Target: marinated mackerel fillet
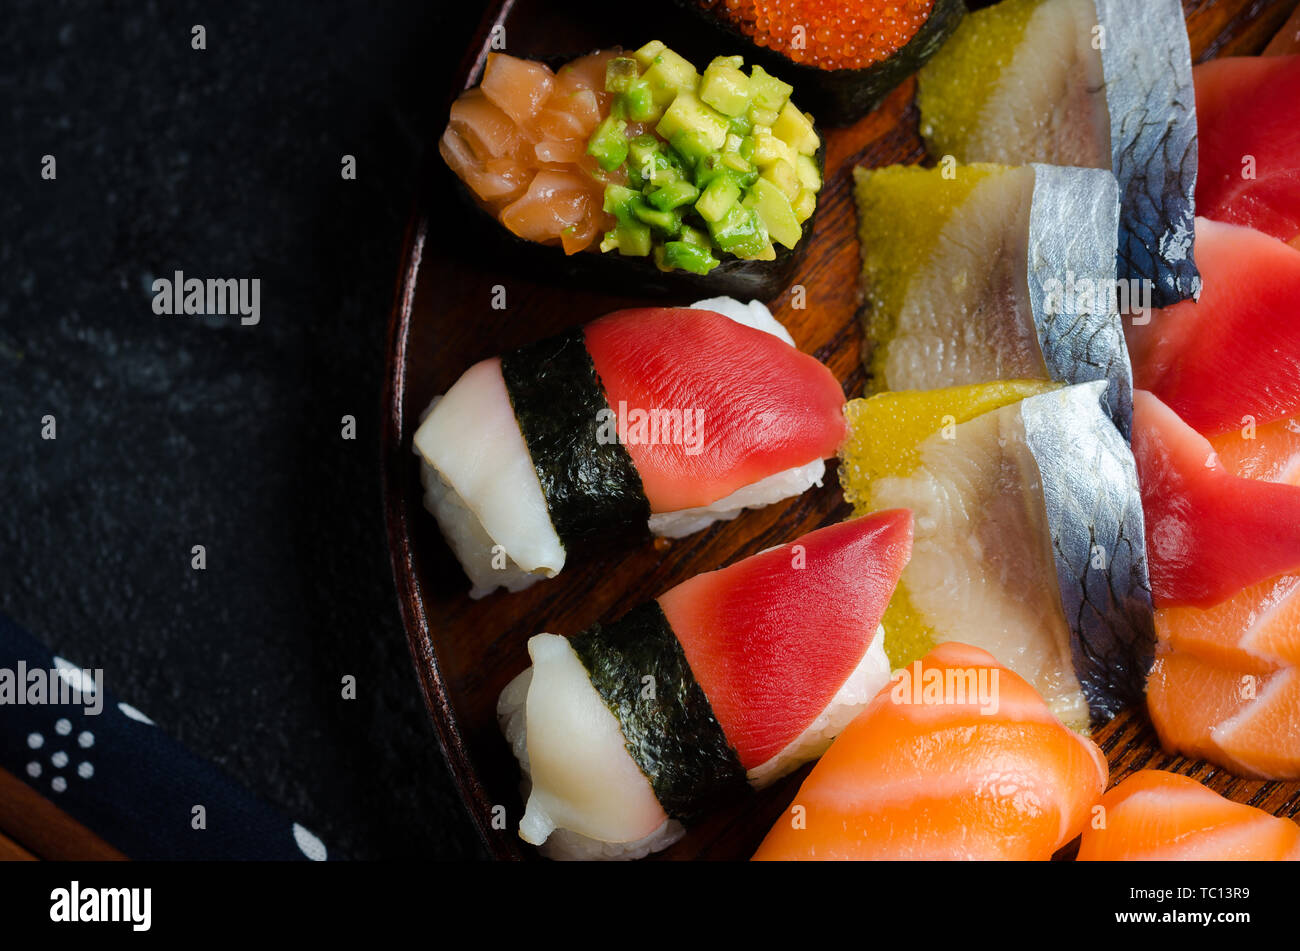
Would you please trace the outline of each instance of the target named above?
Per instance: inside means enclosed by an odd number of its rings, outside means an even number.
[[[452,108],[439,152],[482,207],[515,236],[530,242],[560,246],[568,256],[588,249],[652,261],[660,270],[707,275],[725,259],[773,261],[779,246],[793,250],[813,212],[821,186],[820,139],[810,118],[791,102],[792,87],[756,67],[745,74],[741,57],[717,57],[702,71],[657,40],[631,53],[608,49],[577,59],[553,72],[546,64],[489,52],[481,85],[462,94]]]
[[[656,536],[681,537],[722,519],[802,493],[822,479],[825,459],[833,454],[845,435],[842,388],[823,364],[793,348],[791,338],[762,304],[711,298],[698,308],[623,310],[579,328],[476,364],[430,407],[412,440],[422,459],[427,505],[472,583],[471,597],[481,597],[499,586],[514,592],[562,570],[571,550]]]
[[[533,665],[504,689],[497,712],[529,786],[520,836],[553,858],[635,858],[667,846],[683,833],[681,823],[754,787],[762,787],[815,757],[890,678],[879,623],[911,547],[911,513],[891,511],[832,525],[724,568],[694,577],[612,623],[596,625],[571,639],[540,633],[528,642]]]
[[[1300,413],[1300,321],[1295,319],[1296,302],[1300,297],[1300,250],[1253,229],[1197,218],[1198,258],[1206,283],[1200,300],[1183,302],[1154,313],[1148,323],[1126,327],[1136,386],[1150,391],[1197,431],[1209,437],[1239,431],[1250,422],[1258,426]]]
[[[994,162],[1013,166],[1032,162],[1111,169],[1118,181],[1121,206],[1119,233],[1119,278],[1152,281],[1154,305],[1163,306],[1199,294],[1200,283],[1193,254],[1193,196],[1197,174],[1195,95],[1186,29],[1179,0],[1007,0],[970,14],[918,77],[921,132],[933,157],[952,155],[960,162]]]
[[[1300,246],[1300,55],[1261,57],[1225,57],[1195,66],[1193,73],[1196,95],[1199,169],[1196,192],[1197,213],[1213,220],[1251,227],[1296,246]]]
[[[1106,384],[1097,381],[1045,392],[980,413],[988,405],[1017,397],[1009,384],[957,388],[933,393],[882,393],[849,407],[852,435],[842,451],[841,479],[854,506],[912,508],[915,520],[913,556],[902,577],[885,629],[903,634],[886,645],[895,666],[904,665],[937,642],[959,639],[985,649],[1031,683],[1058,718],[1077,730],[1109,719],[1124,705],[1141,699],[1154,641],[1140,500],[1132,457],[1099,401]],[[891,428],[917,440],[908,446],[902,437],[886,441]],[[906,426],[889,426],[890,417],[911,421]]]
[[[1249,860],[1253,861],[1300,860],[1300,825],[1248,805],[1228,800],[1191,778],[1161,770],[1139,770],[1107,792],[1099,801],[1106,820],[1104,824],[1090,824],[1083,829],[1077,861],[1200,861]]]
[[[979,164],[948,169],[905,166],[854,169],[866,301],[867,367],[875,390],[925,390],[1004,379],[1049,379],[1067,383],[1107,380],[1108,404],[1121,431],[1127,435],[1131,413],[1131,374],[1114,292],[1119,203],[1115,179],[1106,170],[1035,165],[1018,167]]]
[[[959,643],[944,643],[903,672],[844,730],[802,783],[791,809],[778,819],[755,854],[756,860],[1047,860],[1086,827],[1091,808],[1106,787],[1108,762],[1096,744],[1061,725],[1030,685],[983,650]]]

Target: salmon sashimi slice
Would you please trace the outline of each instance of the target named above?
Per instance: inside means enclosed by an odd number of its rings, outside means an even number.
[[[1153,599],[1157,608],[1185,605],[1207,608],[1227,599],[1241,589],[1279,575],[1300,570],[1300,487],[1239,478],[1224,470],[1210,444],[1151,393],[1137,391],[1134,401],[1133,444],[1142,496]]]
[[[1287,667],[1265,674],[1214,664],[1189,653],[1168,650],[1157,657],[1148,682],[1148,711],[1162,743],[1167,750],[1205,759],[1243,776],[1273,779],[1300,779],[1300,678],[1295,667]]]
[[[1196,97],[1198,144],[1198,173],[1196,187],[1197,212],[1215,220],[1249,226],[1289,243],[1300,239],[1300,54],[1270,57],[1222,57],[1193,68]]]
[[[789,811],[775,824],[754,856],[755,860],[866,859],[997,859],[1046,860],[1083,830],[1091,808],[1105,789],[1108,772],[1106,759],[1094,743],[1062,726],[1027,682],[996,662],[988,652],[964,644],[944,643],[901,672],[841,734],[804,781]],[[975,695],[955,688],[973,678],[985,687]]]
[[[826,366],[776,337],[713,312],[677,308],[650,308],[616,312],[587,325],[584,339],[619,425],[620,437],[632,457],[653,513],[707,506],[760,479],[834,455],[846,434],[843,390]]]
[[[796,543],[760,553],[723,569],[695,576],[660,596],[659,603],[720,726],[747,771],[768,761],[795,740],[826,708],[866,654],[911,550],[911,512],[895,510],[835,524],[803,536]]]
[[[520,127],[527,129],[540,112],[554,86],[554,74],[545,64],[499,53],[489,53],[480,87],[485,95]]]
[[[1210,663],[1258,674],[1268,673],[1283,666],[1300,664],[1300,575],[1289,573],[1243,589],[1222,602],[1205,609],[1188,606],[1161,608],[1156,611],[1156,632],[1161,642],[1177,652],[1193,655]]]
[[[1300,408],[1300,320],[1295,319],[1295,301],[1300,298],[1300,251],[1253,229],[1198,218],[1196,222],[1196,261],[1204,281],[1199,301],[1184,301],[1151,314],[1146,325],[1129,325],[1126,331],[1131,352],[1135,385],[1154,393],[1193,428],[1208,437],[1234,431],[1251,422],[1263,424],[1295,414]]]
[[[1102,796],[1100,817],[1083,832],[1077,859],[1083,861],[1148,860],[1300,860],[1300,826],[1293,821],[1271,815],[1257,808],[1229,800],[1188,777],[1160,770],[1141,770],[1131,775]]]
[[[1246,425],[1240,430],[1213,437],[1210,442],[1220,461],[1227,470],[1240,477],[1296,485],[1300,485],[1300,416],[1280,419],[1260,426]]]

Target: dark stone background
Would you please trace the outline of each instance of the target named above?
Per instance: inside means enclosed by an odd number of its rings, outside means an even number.
[[[453,71],[480,15],[481,4],[391,0],[67,3],[10,0],[0,21],[0,219],[0,608],[74,663],[104,669],[108,687],[352,858],[477,857],[483,854],[451,784],[419,692],[396,609],[380,505],[378,424],[386,324],[420,157],[440,132]],[[244,328],[233,318],[156,317],[149,282],[178,268],[191,277],[260,277],[262,323]],[[359,699],[342,701],[339,681],[347,673],[358,679]],[[344,413],[359,420],[356,442],[339,437]],[[208,570],[191,571],[190,549],[206,545]],[[341,180],[340,158],[356,155],[358,180]],[[207,51],[191,49],[191,25],[207,27]],[[40,179],[41,156],[57,158],[57,181]],[[38,436],[44,414],[57,417],[57,441]]]

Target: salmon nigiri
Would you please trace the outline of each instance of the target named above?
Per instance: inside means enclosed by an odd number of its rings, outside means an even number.
[[[947,642],[894,676],[892,681],[842,733],[804,781],[789,811],[775,824],[753,858],[757,860],[968,859],[1046,860],[1080,833],[1107,783],[1107,760],[1095,744],[1063,726],[1029,684],[981,649]]]
[[[1271,815],[1255,807],[1228,800],[1189,777],[1159,770],[1140,770],[1113,788],[1102,798],[1099,819],[1083,832],[1077,859],[1081,861],[1112,860],[1300,860],[1300,827],[1293,821]]]

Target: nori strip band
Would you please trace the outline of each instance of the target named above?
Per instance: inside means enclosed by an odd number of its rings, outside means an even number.
[[[669,815],[686,821],[749,790],[746,773],[713,714],[708,700],[695,678],[675,635],[657,600],[634,608],[617,621],[606,625],[595,624],[569,641],[589,674],[592,684],[620,723],[628,751],[649,780],[660,804]]]
[[[502,371],[508,396],[541,484],[551,521],[567,551],[599,540],[648,538],[649,504],[633,460],[623,444],[598,439],[602,410],[609,411],[608,401],[585,344],[581,327],[523,347],[502,356]]]
[[[1142,702],[1155,648],[1154,618],[1145,546],[1144,519],[1133,456],[1101,406],[1105,382],[1095,381],[1032,397],[1020,403],[1026,439],[1039,468],[1063,610],[1071,629],[1072,663],[1095,725],[1108,721],[1126,704]]]

